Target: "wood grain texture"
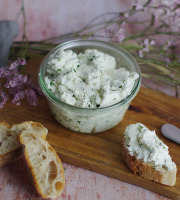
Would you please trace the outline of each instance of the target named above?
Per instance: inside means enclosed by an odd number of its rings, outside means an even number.
[[[49,131],[47,139],[59,154],[63,162],[64,162],[87,169],[121,180],[144,188],[160,194],[167,197],[175,199],[180,199],[180,176],[179,172],[180,164],[180,146],[162,136],[160,129],[164,123],[171,123],[179,127],[180,117],[180,102],[179,100],[145,88],[141,88],[138,94],[132,102],[122,122],[114,128],[102,133],[91,135],[76,133],[62,127],[52,116],[45,97],[40,97],[39,100],[40,104],[36,107],[31,107],[25,100],[21,106],[7,105],[0,111],[0,121],[4,121],[10,124],[19,123],[28,120],[36,121],[41,123],[48,128]],[[132,174],[123,161],[121,155],[122,139],[122,135],[126,126],[132,123],[136,123],[140,122],[146,125],[150,130],[155,130],[159,138],[169,146],[169,150],[173,160],[177,164],[178,169],[176,185],[172,187],[165,186],[151,181],[146,180],[136,175]],[[27,68],[31,72],[37,80],[37,72],[41,59],[35,58],[30,60]]]

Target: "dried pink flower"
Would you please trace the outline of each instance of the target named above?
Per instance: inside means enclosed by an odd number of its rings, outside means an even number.
[[[5,103],[6,103],[8,99],[8,95],[6,95],[4,91],[0,91],[0,108],[3,108]]]
[[[147,38],[143,41],[142,46],[144,47],[140,50],[138,52],[139,57],[144,57],[144,52],[149,52],[149,46],[152,46],[156,44],[156,41],[155,40],[151,40]]]
[[[136,10],[140,10],[144,8],[143,7],[141,3],[140,4],[140,0],[135,0],[134,4],[132,5],[136,7],[135,8]]]
[[[139,57],[144,57],[143,52],[143,50],[139,50],[138,53]]]
[[[120,28],[118,32],[117,36],[119,43],[122,43],[123,42],[125,38],[124,29],[122,28]]]
[[[43,95],[38,85],[34,84],[31,78],[26,74],[20,74],[20,72],[18,68],[19,66],[23,66],[26,64],[26,60],[18,58],[15,62],[14,62],[8,67],[4,67],[0,68],[0,78],[6,79],[5,80],[5,82],[4,87],[8,89],[8,91],[12,98],[12,102],[13,104],[20,105],[21,103],[20,101],[26,97],[27,97],[27,99],[31,105],[36,106],[38,103],[38,99],[37,101],[38,96]],[[2,108],[8,99],[9,96],[3,91],[1,91],[0,94],[0,108]]]

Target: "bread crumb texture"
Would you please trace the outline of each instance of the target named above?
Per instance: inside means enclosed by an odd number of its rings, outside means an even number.
[[[20,124],[16,124],[11,127],[7,124],[3,122],[0,122],[0,157],[17,149],[21,148],[21,146],[17,141],[17,136],[18,134],[23,132],[24,131],[28,131],[34,132],[38,135],[44,137],[45,139],[48,131],[42,124],[36,122],[28,121]]]
[[[26,160],[34,181],[35,186],[39,194],[44,198],[57,198],[63,190],[65,182],[64,171],[61,161],[56,152],[49,144],[46,140],[31,133],[25,132],[20,135],[20,141],[25,147],[24,151]]]

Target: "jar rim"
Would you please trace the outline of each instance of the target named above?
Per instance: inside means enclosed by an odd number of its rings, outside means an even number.
[[[58,45],[47,54],[42,61],[39,68],[38,79],[40,87],[42,91],[49,101],[59,107],[60,106],[69,109],[73,111],[87,112],[100,112],[115,109],[120,106],[133,99],[139,90],[141,83],[141,72],[139,66],[136,61],[132,55],[122,48],[113,44],[106,42],[98,40],[84,39],[78,39],[76,40],[72,40],[62,43]],[[46,63],[49,57],[56,51],[61,48],[61,49],[65,50],[69,47],[85,47],[88,43],[88,46],[104,47],[122,54],[132,62],[136,68],[137,72],[139,76],[137,80],[135,82],[132,90],[131,93],[122,100],[114,104],[105,107],[93,108],[87,108],[75,106],[67,103],[63,101],[56,97],[46,85],[45,83],[44,76],[46,67]],[[76,44],[79,43],[79,45]]]

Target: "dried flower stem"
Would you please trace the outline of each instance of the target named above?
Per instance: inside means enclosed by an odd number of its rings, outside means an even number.
[[[64,34],[59,36],[46,39],[38,42],[34,41],[30,41],[28,42],[26,34],[26,18],[24,6],[24,0],[22,0],[22,6],[18,16],[22,13],[24,22],[23,37],[23,42],[14,42],[13,47],[16,50],[10,54],[16,56],[23,51],[23,57],[35,54],[42,55],[46,54],[58,44],[71,39],[82,38],[91,38],[100,39],[111,42],[124,48],[130,52],[136,59],[140,65],[142,72],[142,76],[144,77],[171,87],[175,88],[178,97],[178,89],[180,85],[180,73],[178,52],[180,35],[180,23],[178,20],[180,17],[180,4],[170,0],[168,6],[166,2],[158,0],[156,1],[148,0],[142,5],[138,3],[135,3],[130,10],[123,12],[112,12],[101,14],[93,19],[78,31]],[[136,16],[144,13],[149,14],[149,18],[136,20]],[[128,26],[137,26],[138,28],[132,33],[128,32]],[[165,37],[167,38],[164,43],[159,41],[159,39]],[[18,54],[14,53],[18,51]]]

